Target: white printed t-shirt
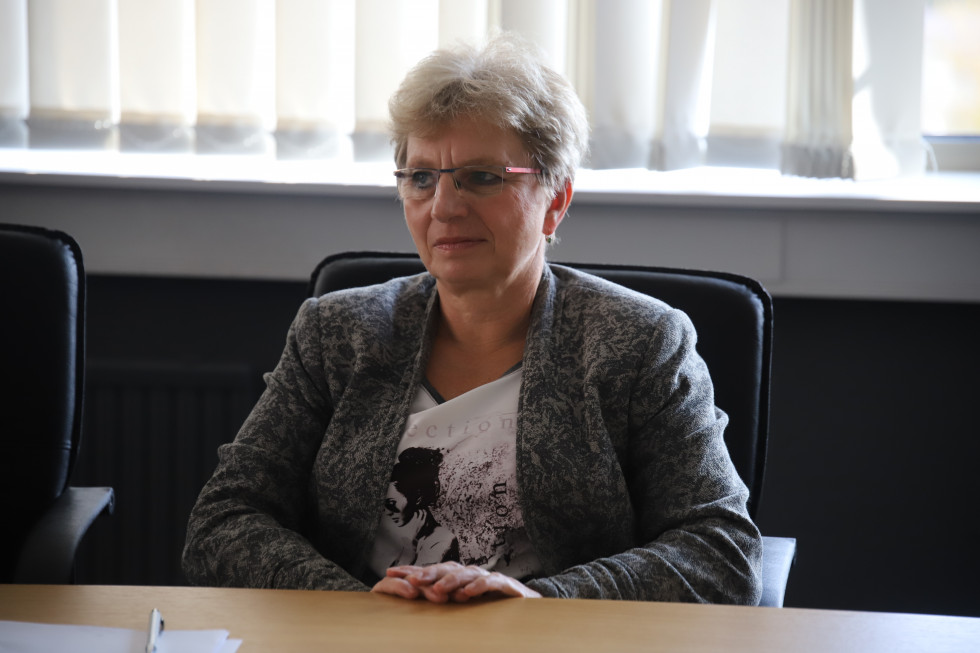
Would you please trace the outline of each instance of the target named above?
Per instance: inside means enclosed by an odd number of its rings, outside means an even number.
[[[520,366],[496,380],[442,403],[430,388],[420,387],[398,449],[385,507],[370,558],[371,569],[381,578],[388,567],[404,564],[426,565],[451,559],[521,579],[540,573],[540,563],[527,538],[517,496],[516,451],[517,411],[522,376]]]

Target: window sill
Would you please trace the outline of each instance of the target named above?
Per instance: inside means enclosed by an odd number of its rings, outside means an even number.
[[[929,173],[919,177],[859,182],[837,179],[813,179],[783,176],[774,170],[721,167],[704,167],[665,172],[636,169],[616,170],[581,170],[577,176],[576,204],[663,205],[702,207],[912,211],[959,213],[980,211],[980,172]],[[395,194],[391,162],[359,163],[301,160],[284,161],[261,156],[185,155],[176,154],[154,155],[109,152],[0,149],[0,182],[139,189],[229,191],[252,193],[276,193],[354,197],[391,197]]]

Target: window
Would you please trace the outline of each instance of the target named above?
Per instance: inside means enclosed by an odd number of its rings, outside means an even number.
[[[570,78],[587,106],[593,126],[592,167],[667,170],[705,165],[776,168],[793,175],[865,179],[920,173],[927,169],[926,130],[943,165],[945,139],[980,134],[980,54],[975,36],[980,30],[980,0],[489,0],[153,0],[0,0],[0,149],[85,148],[118,152],[218,154],[272,159],[325,159],[360,162],[391,161],[384,130],[387,98],[409,66],[431,50],[460,40],[480,40],[496,28],[519,32],[540,47],[552,65]],[[922,71],[923,87],[908,83]]]
[[[923,67],[922,128],[934,149],[939,169],[976,169],[980,160],[980,41],[976,38],[980,29],[980,0],[929,0],[926,5]]]

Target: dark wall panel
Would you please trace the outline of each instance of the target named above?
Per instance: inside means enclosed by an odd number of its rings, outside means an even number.
[[[759,520],[764,531],[799,537],[799,552],[786,600],[798,606],[980,615],[977,501],[980,496],[980,423],[976,412],[980,361],[980,305],[804,300],[776,300],[771,436],[767,476]]]

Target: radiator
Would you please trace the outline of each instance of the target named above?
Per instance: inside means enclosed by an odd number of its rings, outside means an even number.
[[[91,360],[87,361],[83,432],[80,453],[71,481],[73,485],[110,485],[116,492],[115,514],[100,517],[84,540],[77,559],[76,582],[92,584],[186,585],[179,565],[188,514],[200,490],[214,470],[217,446],[233,439],[261,390],[261,377],[247,366],[185,365],[164,362],[126,363]]]

